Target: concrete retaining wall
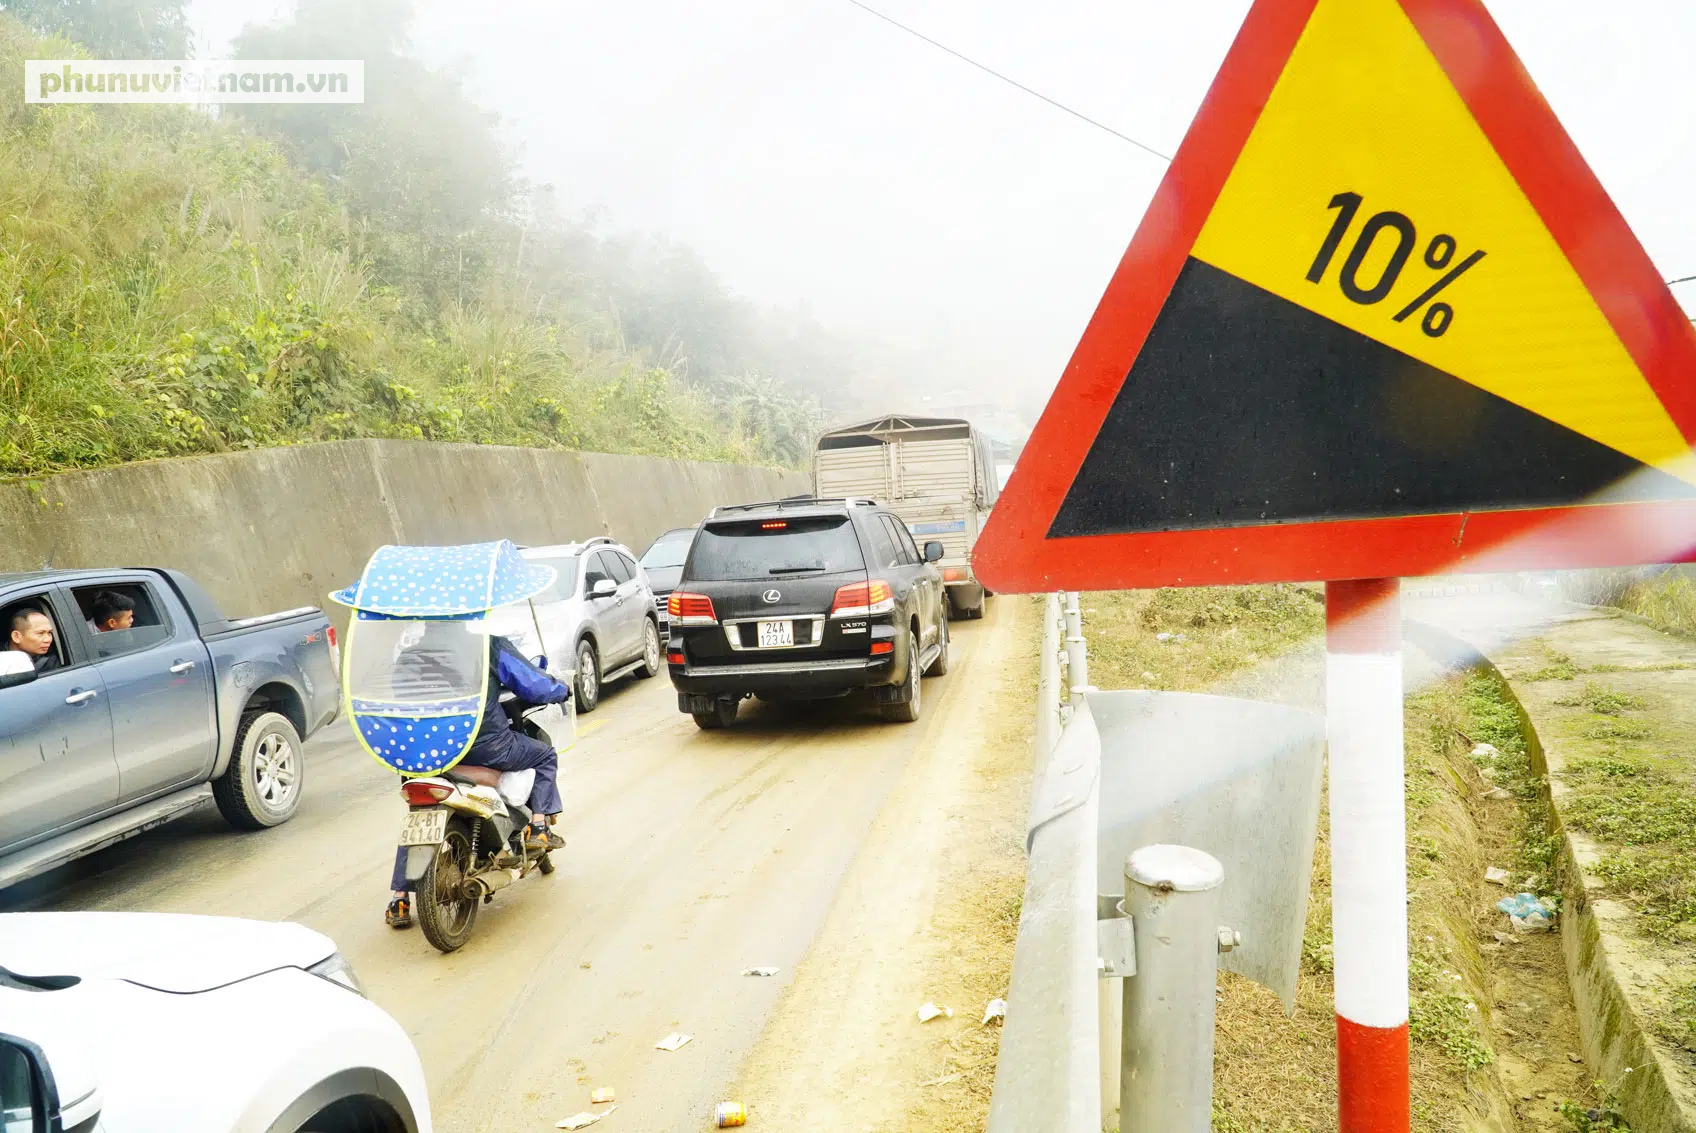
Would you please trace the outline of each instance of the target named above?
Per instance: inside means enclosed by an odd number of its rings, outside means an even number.
[[[233,617],[304,605],[328,605],[326,593],[357,578],[372,550],[382,543],[443,544],[508,538],[527,544],[566,542],[604,533],[640,551],[663,529],[695,523],[715,505],[775,498],[808,490],[805,474],[762,468],[622,455],[367,439],[161,461],[56,476],[29,483],[0,484],[0,571],[39,569],[49,558],[56,567],[148,565],[180,568],[199,580]]]

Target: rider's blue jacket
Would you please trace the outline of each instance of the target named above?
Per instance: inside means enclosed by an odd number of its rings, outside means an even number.
[[[524,657],[506,637],[495,636],[490,639],[491,659],[488,676],[489,683],[482,719],[473,746],[499,742],[505,738],[501,733],[511,730],[511,723],[499,700],[501,688],[510,690],[526,703],[535,705],[568,702],[571,694],[569,687],[536,667]]]

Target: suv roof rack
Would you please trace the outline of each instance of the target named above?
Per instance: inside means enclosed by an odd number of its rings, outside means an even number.
[[[580,541],[578,545],[585,548],[599,544],[606,544],[613,545],[615,542],[610,536],[602,535],[600,536],[593,536],[587,539]]]
[[[879,506],[875,500],[862,497],[836,497],[832,498],[801,495],[788,497],[778,500],[715,507],[707,518],[714,518],[726,513],[753,511],[763,509],[782,509],[786,507],[803,507],[820,505],[841,504],[849,507],[862,506]]]

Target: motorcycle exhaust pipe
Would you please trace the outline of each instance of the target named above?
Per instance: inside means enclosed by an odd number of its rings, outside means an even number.
[[[494,893],[511,885],[522,877],[522,870],[517,868],[511,869],[493,869],[477,875],[468,880],[466,884],[472,891],[475,899],[485,899]]]

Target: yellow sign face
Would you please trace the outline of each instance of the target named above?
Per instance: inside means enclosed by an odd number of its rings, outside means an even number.
[[[1674,422],[1397,0],[1320,0],[1193,248],[1194,258],[1641,462],[1696,484],[1696,462]]]

